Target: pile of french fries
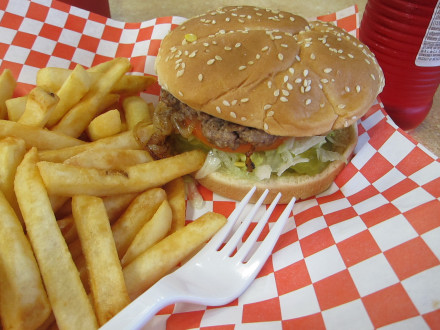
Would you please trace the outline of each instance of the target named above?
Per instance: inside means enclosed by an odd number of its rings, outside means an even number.
[[[145,290],[196,252],[226,221],[223,215],[209,212],[194,221],[186,222],[184,176],[197,170],[203,165],[205,154],[195,151],[160,160],[153,160],[144,145],[154,131],[151,121],[152,105],[143,100],[138,94],[155,81],[153,77],[130,74],[131,66],[127,59],[118,58],[87,69],[79,65],[72,70],[56,68],[39,69],[35,87],[25,96],[13,97],[17,82],[7,68],[0,74],[0,316],[3,329],[95,329],[105,323]]]

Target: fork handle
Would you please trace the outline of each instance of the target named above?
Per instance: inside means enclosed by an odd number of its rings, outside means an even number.
[[[166,285],[162,285],[160,280],[145,292],[135,299],[136,303],[133,303],[127,306],[118,313],[118,317],[114,317],[100,328],[103,330],[108,329],[122,329],[126,328],[133,329],[139,329],[143,326],[158,312],[163,308],[178,301],[175,289]]]

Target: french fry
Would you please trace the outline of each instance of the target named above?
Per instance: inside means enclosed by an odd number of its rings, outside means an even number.
[[[100,103],[111,90],[116,81],[122,77],[130,68],[130,62],[124,58],[118,58],[114,60],[114,65],[106,71],[102,78],[95,83],[81,101],[74,106],[52,129],[57,132],[61,132],[64,134],[74,137],[79,137],[96,115],[100,109]]]
[[[112,231],[119,257],[122,258],[131,243],[136,235],[146,222],[150,220],[156,212],[162,202],[166,200],[166,194],[164,190],[160,188],[154,188],[146,191],[136,197],[128,207],[126,211],[122,215],[112,226]]]
[[[36,165],[38,158],[37,150],[33,147],[26,155],[17,169],[15,181],[15,189],[19,205],[26,225],[26,229],[37,261],[58,326],[63,329],[92,329],[97,328],[98,324],[92,307],[79,277],[78,272],[69,252],[65,241],[56,222],[45,187]]]
[[[143,227],[138,232],[129,246],[121,261],[122,266],[125,266],[142,253],[166,236],[170,230],[172,218],[172,210],[167,200],[164,200],[159,207],[151,219],[145,223]]]
[[[204,162],[205,158],[205,153],[199,150],[194,150],[171,157],[146,163],[130,166],[122,170],[107,170],[84,168],[71,165],[42,161],[37,164],[46,187],[49,193],[57,195],[68,196],[87,194],[97,196],[107,196],[124,193],[140,192],[150,188],[161,186],[181,176],[191,173],[200,169]]]
[[[54,110],[59,101],[59,97],[55,94],[37,86],[28,94],[25,110],[18,122],[20,124],[41,128],[45,126],[50,116]]]
[[[95,141],[100,139],[118,134],[122,131],[122,123],[120,113],[117,109],[113,109],[106,112],[100,115],[95,117],[90,123],[87,128],[87,135],[89,136],[90,140]]]
[[[88,143],[84,143],[81,145],[54,150],[44,150],[39,152],[39,157],[41,160],[53,162],[62,162],[78,154],[86,151],[90,151],[104,148],[107,149],[128,149],[137,150],[141,149],[141,147],[132,131],[126,131],[117,135],[106,138],[101,139],[93,142]],[[151,124],[149,128],[151,134],[153,133],[154,129]],[[1,120],[0,123],[1,126]]]
[[[179,177],[171,181],[164,186],[165,191],[166,191],[169,203],[172,210],[172,222],[170,232],[173,232],[179,229],[185,225],[186,215],[185,185],[183,177]]]
[[[14,190],[14,181],[17,167],[22,160],[26,151],[25,143],[23,140],[11,137],[7,137],[0,140],[0,189],[13,209],[18,218],[22,221],[21,212],[19,208]]]
[[[63,148],[82,145],[86,143],[78,139],[63,135],[49,130],[20,124],[12,121],[4,120],[0,120],[0,137],[14,137],[23,139],[26,143],[26,148],[36,147],[40,150],[50,150]]]
[[[117,81],[111,90],[112,93],[128,95],[138,94],[138,93],[143,91],[157,80],[154,77],[150,76],[126,74]],[[72,71],[68,69],[52,67],[47,67],[39,70],[37,74],[36,85],[47,89],[53,92],[58,92],[61,88],[61,87],[69,77]],[[97,71],[91,71],[93,67],[87,70],[88,76],[92,84],[96,83],[99,79],[102,79],[103,75],[108,68],[104,71],[104,66],[110,67],[112,62],[110,61],[102,63],[103,67]]]
[[[123,269],[125,281],[130,298],[134,299],[165,275],[175,267],[188,256],[198,249],[218,231],[226,222],[226,218],[222,215],[213,212],[209,212],[170,235],[169,235],[140,255],[125,267]]]
[[[89,275],[89,280],[95,309],[99,323],[101,326],[115,315],[130,302],[124,280],[121,267],[103,201],[98,197],[81,195],[72,197],[72,210],[76,226],[85,258]]]
[[[75,165],[82,167],[104,169],[120,169],[137,164],[145,163],[153,160],[149,152],[145,150],[115,149],[95,149],[93,150],[87,150],[72,157],[66,160],[65,164]]]
[[[9,120],[17,122],[23,114],[26,108],[26,105],[28,97],[29,96],[26,95],[18,97],[14,98],[11,98],[5,101],[7,112],[7,116]]]
[[[144,122],[148,124],[152,124],[152,120],[150,112],[150,106],[142,97],[138,96],[131,96],[124,99],[122,104],[125,115],[126,120],[128,129],[132,129],[140,122]]]
[[[7,112],[5,101],[11,98],[15,89],[16,85],[16,81],[11,72],[9,69],[5,69],[0,75],[0,119],[2,119],[6,118]]]
[[[38,266],[32,251],[31,246],[25,235],[21,224],[1,191],[0,192],[0,212],[1,216],[0,235],[0,318],[4,329],[36,329],[42,325],[51,313],[51,307],[44,287],[41,278]]]
[[[71,108],[80,101],[83,96],[88,92],[91,86],[91,79],[86,71],[82,66],[78,64],[73,71],[72,71],[64,82],[62,86],[58,89],[56,93],[59,97],[59,101],[53,112],[51,114],[47,122],[47,126],[51,127],[57,123],[67,112]]]

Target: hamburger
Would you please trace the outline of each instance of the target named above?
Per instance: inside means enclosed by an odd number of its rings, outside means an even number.
[[[357,143],[357,120],[367,112],[384,86],[383,74],[374,56],[364,44],[343,30],[329,23],[317,21],[309,22],[300,16],[286,12],[248,6],[230,6],[211,11],[188,20],[168,33],[161,44],[155,64],[155,68],[161,88],[160,99],[153,118],[156,131],[147,144],[151,152],[157,159],[192,149],[203,149],[207,155],[204,167],[193,175],[199,183],[218,194],[239,201],[254,184],[258,190],[270,189],[266,202],[270,202],[279,191],[283,194],[282,202],[287,202],[292,197],[303,199],[319,194],[329,187],[350,158]]]

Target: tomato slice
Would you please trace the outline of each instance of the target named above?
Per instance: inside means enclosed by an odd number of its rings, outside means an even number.
[[[220,147],[208,141],[206,137],[203,135],[201,127],[201,122],[197,120],[191,121],[191,126],[193,126],[192,134],[200,141],[211,148],[217,149],[225,152],[238,153],[242,153],[244,154],[251,151],[260,151],[271,150],[275,149],[282,144],[286,138],[282,137],[275,140],[272,144],[264,146],[260,146],[256,148],[253,148],[252,144],[248,143],[240,145],[238,148],[234,149],[227,147]]]

